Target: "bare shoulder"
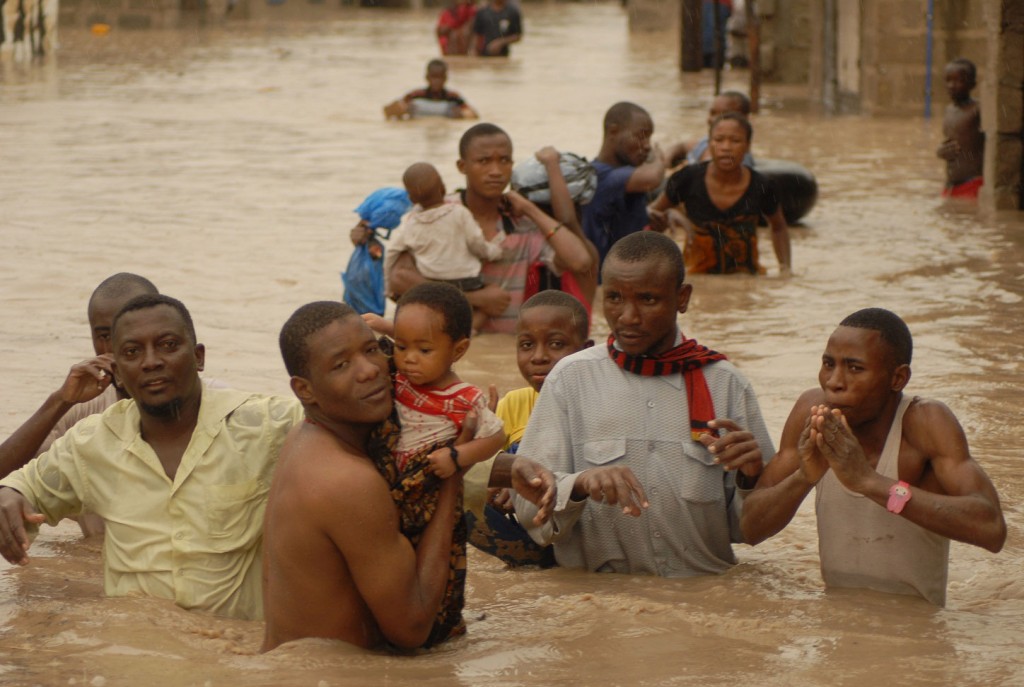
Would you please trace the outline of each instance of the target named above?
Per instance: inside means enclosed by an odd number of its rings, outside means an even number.
[[[906,410],[903,421],[903,427],[904,433],[915,433],[919,431],[929,431],[954,428],[958,430],[962,430],[958,419],[949,407],[944,403],[938,400],[920,397],[914,397]]]
[[[921,460],[932,460],[939,457],[961,459],[969,459],[970,455],[964,430],[956,416],[946,404],[938,400],[915,397],[908,407],[904,416],[902,429],[904,446],[909,446]]]
[[[818,387],[808,389],[803,392],[794,404],[786,424],[799,417],[801,424],[813,406],[825,403],[825,399],[824,392]]]
[[[387,485],[370,460],[364,455],[354,453],[344,447],[329,433],[321,429],[301,427],[292,435],[283,450],[278,468],[278,474],[283,488],[293,488],[301,490],[303,500],[311,510],[325,509],[335,515],[351,508],[359,508],[382,497],[389,500]]]

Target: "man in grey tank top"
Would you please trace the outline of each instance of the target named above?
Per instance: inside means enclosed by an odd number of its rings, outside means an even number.
[[[827,342],[819,375],[820,388],[805,391],[794,406],[783,431],[779,453],[768,463],[754,491],[746,499],[740,525],[748,543],[756,544],[780,531],[793,517],[802,501],[815,486],[821,567],[826,586],[868,588],[886,592],[918,595],[941,606],[945,601],[950,538],[999,552],[1007,535],[997,492],[985,472],[971,456],[963,429],[951,410],[941,402],[903,395],[911,376],[912,339],[906,324],[896,314],[877,307],[858,311],[844,319]]]

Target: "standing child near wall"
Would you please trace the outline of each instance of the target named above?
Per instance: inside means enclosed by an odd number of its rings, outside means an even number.
[[[944,142],[937,148],[937,157],[946,160],[947,170],[946,186],[941,194],[946,197],[955,197],[976,199],[983,180],[984,134],[981,130],[980,110],[977,102],[971,96],[971,90],[976,86],[976,67],[971,61],[958,57],[945,66],[945,85],[952,101],[946,110],[943,123]]]

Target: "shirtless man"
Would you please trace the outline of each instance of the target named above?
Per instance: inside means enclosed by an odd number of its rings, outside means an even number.
[[[415,648],[425,643],[439,609],[449,572],[449,558],[460,477],[443,480],[437,510],[416,548],[399,532],[399,518],[388,486],[373,461],[389,448],[370,446],[374,432],[392,413],[392,387],[386,358],[369,328],[350,306],[333,302],[319,302],[300,307],[283,327],[280,338],[282,354],[291,379],[291,387],[305,408],[306,420],[293,430],[282,450],[271,488],[264,526],[265,549],[263,574],[266,627],[263,651],[305,636],[339,639],[366,649],[388,644],[403,648]],[[552,476],[535,474],[529,462],[508,456],[492,473],[492,484],[506,482],[526,490],[539,504],[544,520],[554,499]]]
[[[784,427],[779,454],[769,462],[753,492],[746,497],[740,526],[748,543],[757,544],[781,530],[792,518],[806,495],[815,487],[822,575],[828,587],[854,587],[921,596],[938,605],[945,603],[949,538],[999,552],[1006,538],[1006,527],[995,488],[970,453],[965,434],[953,413],[942,403],[902,393],[911,376],[912,339],[904,321],[886,309],[872,308],[850,314],[831,335],[823,355],[818,388],[808,390],[799,398]]]
[[[977,198],[979,190],[982,185],[984,142],[984,134],[980,128],[981,121],[978,103],[969,95],[976,84],[976,68],[972,62],[963,58],[956,58],[945,67],[945,83],[952,102],[946,108],[943,124],[944,141],[936,151],[939,158],[946,160],[946,184],[942,196],[952,197]]]

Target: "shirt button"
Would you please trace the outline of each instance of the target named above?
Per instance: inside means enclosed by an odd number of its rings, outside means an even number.
[[[651,441],[653,442],[649,442],[648,446],[648,450],[652,452],[655,450],[655,442]]]
[[[654,537],[656,538],[660,538],[660,532],[656,531],[654,533]]]
[[[178,540],[182,540],[185,536],[184,532],[178,531],[180,532],[175,533],[174,538]]]
[[[649,400],[646,405],[650,408],[654,408],[655,406],[655,404],[653,400]]]

